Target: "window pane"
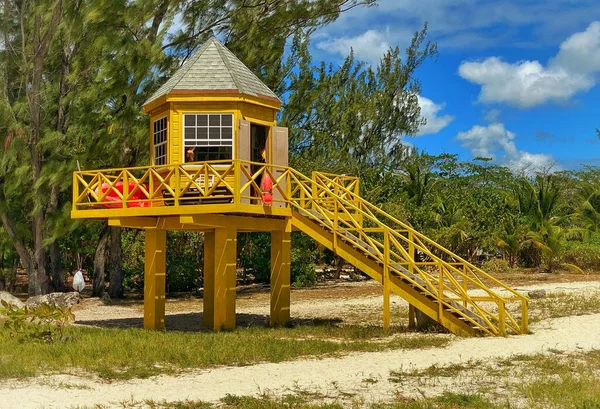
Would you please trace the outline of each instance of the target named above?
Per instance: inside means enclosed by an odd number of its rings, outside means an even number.
[[[196,117],[195,115],[185,115],[185,126],[194,126],[196,125],[195,121]]]
[[[232,139],[232,128],[228,127],[223,127],[222,130],[221,138],[224,139]]]
[[[229,114],[223,114],[221,120],[222,121],[221,125],[224,127],[231,127],[232,125],[233,119],[233,115]]]
[[[209,128],[209,139],[214,140],[219,140],[220,138],[220,128]]]
[[[207,126],[208,124],[208,115],[204,115],[204,114],[202,115],[197,115],[197,126]]]
[[[210,126],[220,126],[220,115],[210,115]]]
[[[197,136],[198,139],[208,139],[208,129],[206,128],[198,128],[197,131],[198,131]]]
[[[195,129],[193,128],[185,128],[185,138],[186,140],[190,139],[194,139],[195,137]]]

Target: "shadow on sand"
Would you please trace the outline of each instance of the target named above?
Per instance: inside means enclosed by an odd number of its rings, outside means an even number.
[[[203,313],[181,313],[177,314],[168,314],[165,319],[166,331],[198,332],[213,332],[210,328],[205,327],[202,323],[203,317]],[[84,320],[75,322],[79,325],[99,327],[102,328],[143,328],[143,318],[124,318],[104,320]],[[269,326],[269,315],[237,313],[236,316],[236,328],[265,327]],[[291,320],[291,325],[316,326],[336,325],[342,323],[342,320],[337,318],[327,319],[315,319],[297,318]]]

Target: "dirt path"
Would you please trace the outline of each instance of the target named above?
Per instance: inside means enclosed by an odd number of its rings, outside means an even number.
[[[268,391],[276,394],[305,389],[333,397],[356,394],[368,402],[391,399],[398,390],[405,396],[420,396],[422,390],[410,385],[399,385],[388,380],[391,371],[428,368],[432,365],[441,366],[477,360],[491,361],[522,354],[589,351],[600,348],[600,314],[559,318],[542,321],[532,325],[532,335],[503,338],[481,338],[463,339],[450,336],[454,339],[447,347],[408,351],[396,351],[350,354],[341,358],[307,359],[276,364],[267,363],[243,367],[225,367],[197,371],[177,376],[159,376],[151,379],[122,382],[104,383],[97,380],[65,375],[40,377],[27,381],[16,381],[5,383],[0,387],[0,408],[58,408],[74,406],[92,406],[100,404],[110,407],[121,407],[118,402],[151,399],[158,401],[198,400],[216,401],[228,394],[252,395]],[[548,290],[565,291],[600,292],[600,282],[582,282],[539,285],[534,286]],[[370,304],[375,301],[371,295],[352,301]],[[321,311],[327,306],[320,303],[314,306]],[[119,314],[126,314],[128,308],[120,307]],[[303,310],[307,315],[311,309],[305,305]],[[314,299],[306,302],[314,305]],[[433,389],[425,394],[437,392]]]

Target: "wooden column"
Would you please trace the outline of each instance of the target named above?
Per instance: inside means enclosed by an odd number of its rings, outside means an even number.
[[[215,257],[215,231],[204,232],[204,256],[203,293],[203,324],[208,327],[213,328],[214,326],[214,289],[215,271],[214,267]]]
[[[145,263],[144,286],[144,329],[164,330],[165,325],[165,300],[166,278],[166,231],[162,229],[153,228],[145,229]]]
[[[214,233],[209,233],[205,238],[205,276],[204,305],[204,323],[216,330],[235,328],[236,271],[237,229],[233,223],[225,227],[215,228]],[[212,261],[206,261],[207,257],[212,257]],[[208,244],[206,241],[208,236]]]
[[[271,259],[270,292],[271,296],[270,303],[270,326],[284,326],[288,324],[290,320],[290,274],[291,252],[291,232],[292,228],[290,219],[288,219],[282,230],[275,230],[271,232]]]

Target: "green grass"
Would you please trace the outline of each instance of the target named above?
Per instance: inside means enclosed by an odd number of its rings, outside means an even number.
[[[72,340],[50,344],[20,341],[10,337],[6,329],[0,329],[0,378],[18,378],[50,373],[79,373],[83,371],[108,379],[144,378],[159,374],[172,374],[185,370],[223,365],[246,365],[262,362],[280,362],[306,356],[330,356],[349,352],[438,347],[446,345],[450,338],[426,335],[402,334],[377,328],[360,328],[348,326],[318,325],[306,325],[293,328],[270,329],[263,327],[243,328],[231,332],[209,333],[159,332],[131,329],[98,328],[77,326],[66,328],[66,334]]]
[[[536,322],[546,319],[597,313],[600,313],[600,294],[558,293],[552,293],[541,299],[533,299],[529,301],[530,318],[530,322]]]

